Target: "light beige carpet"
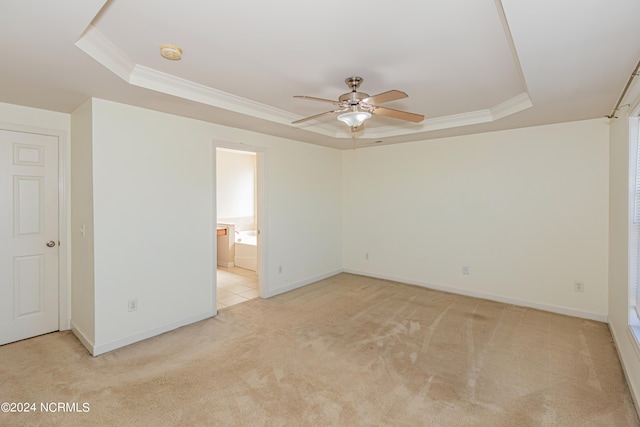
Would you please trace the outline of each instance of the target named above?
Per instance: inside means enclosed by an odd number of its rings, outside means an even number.
[[[0,402],[55,402],[88,404],[89,413],[0,413],[0,425],[90,425],[345,426],[640,426],[607,325],[600,323],[354,275],[342,274],[268,300],[254,300],[222,310],[217,317],[93,358],[69,332],[55,333],[0,347]]]

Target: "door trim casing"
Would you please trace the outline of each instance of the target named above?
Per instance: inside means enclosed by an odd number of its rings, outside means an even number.
[[[70,178],[69,163],[67,158],[69,154],[68,145],[69,141],[67,132],[59,130],[42,128],[31,126],[0,122],[0,129],[17,132],[51,136],[58,138],[58,213],[59,261],[58,272],[58,330],[69,330],[71,315],[70,311],[71,285],[68,274],[70,270],[71,240],[69,233],[70,229],[69,223],[70,219],[69,213],[70,209],[68,195]]]

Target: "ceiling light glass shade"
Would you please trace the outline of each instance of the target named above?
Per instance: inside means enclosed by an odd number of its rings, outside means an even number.
[[[357,127],[361,125],[367,119],[371,117],[371,114],[367,112],[357,111],[352,111],[340,115],[336,118],[346,124],[350,127]]]

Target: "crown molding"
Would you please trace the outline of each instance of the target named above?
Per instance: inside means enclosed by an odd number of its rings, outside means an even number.
[[[490,109],[492,118],[492,122],[493,121],[509,116],[524,110],[532,107],[533,105],[528,93],[524,92],[499,104],[498,104]]]
[[[99,63],[125,81],[129,82],[130,75],[135,65],[135,64],[128,56],[97,29],[93,25],[89,25],[85,31],[76,42],[75,45]]]
[[[283,124],[288,124],[297,119],[296,115],[274,107],[244,98],[213,88],[143,66],[135,65],[130,77],[130,84],[149,89],[220,108]]]
[[[407,125],[403,127],[399,126],[388,126],[376,128],[367,128],[367,138],[385,138],[413,133],[418,133],[485,123],[494,121],[527,109],[533,106],[528,93],[522,93],[491,108],[451,115],[427,119],[420,123]],[[341,137],[351,137],[349,135]]]
[[[296,114],[248,99],[147,67],[134,63],[129,57],[94,26],[90,25],[75,44],[88,55],[129,84],[257,118],[293,127],[292,122],[303,117]],[[400,125],[367,128],[367,138],[377,139],[458,127],[494,121],[516,113],[533,106],[528,93],[524,92],[492,107],[486,109],[427,119],[418,124],[408,123]],[[326,136],[340,139],[353,137],[351,132],[342,125],[334,126],[323,123],[295,127]]]

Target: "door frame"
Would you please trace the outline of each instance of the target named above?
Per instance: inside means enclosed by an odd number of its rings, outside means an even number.
[[[68,193],[69,191],[70,173],[68,169],[69,141],[66,131],[42,128],[11,123],[0,122],[0,129],[17,132],[50,136],[58,138],[58,237],[59,241],[58,274],[58,330],[70,330],[70,309],[71,285],[68,277],[71,250],[69,230],[70,210]]]
[[[266,173],[267,153],[267,148],[240,143],[218,140],[214,140],[212,152],[213,186],[213,197],[215,220],[217,222],[217,174],[216,163],[217,155],[216,151],[218,147],[240,151],[256,153],[256,201],[258,236],[257,260],[258,286],[260,298],[266,298],[269,294],[267,287],[267,276],[268,272],[267,259],[268,226],[267,217],[267,199],[266,195],[267,185]],[[214,238],[213,243],[214,289],[214,309],[216,309],[217,291],[217,277],[215,273],[217,269],[217,243]]]

